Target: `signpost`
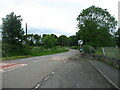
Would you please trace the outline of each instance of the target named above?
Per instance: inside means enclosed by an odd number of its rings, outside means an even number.
[[[83,48],[81,46],[83,43],[83,41],[82,40],[78,40],[78,45],[80,45],[80,50],[79,48],[80,52],[84,51],[83,50]]]
[[[82,46],[81,45],[83,44],[83,41],[82,40],[78,40],[78,45]]]

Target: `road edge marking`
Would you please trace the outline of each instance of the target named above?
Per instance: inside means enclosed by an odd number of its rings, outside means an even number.
[[[100,74],[111,84],[115,87],[115,88],[120,89],[117,85],[110,80],[104,73],[91,62],[89,60],[89,62]]]

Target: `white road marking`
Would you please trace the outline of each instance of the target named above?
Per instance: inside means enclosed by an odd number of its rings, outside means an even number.
[[[33,61],[34,62],[36,62],[44,60],[45,59],[41,59]]]
[[[41,85],[39,84],[34,88],[36,89]]]
[[[115,88],[118,88],[118,90],[120,89],[116,84],[111,81],[112,80],[108,78],[102,71],[91,62],[89,61],[90,64],[101,74],[112,84]]]
[[[2,68],[1,70],[0,68],[0,72],[3,72]]]
[[[51,73],[54,74],[54,72]]]
[[[49,79],[51,77],[49,76],[48,75],[46,79],[45,77],[45,80]]]
[[[32,62],[38,62],[38,60],[34,61]]]

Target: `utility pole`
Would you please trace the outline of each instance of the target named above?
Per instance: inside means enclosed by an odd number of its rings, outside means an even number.
[[[26,37],[27,35],[27,22],[25,26],[26,32]]]

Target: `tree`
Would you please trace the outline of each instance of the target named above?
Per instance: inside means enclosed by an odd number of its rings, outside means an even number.
[[[84,44],[88,44],[92,46],[98,47],[99,46],[109,46],[114,45],[113,36],[114,32],[115,34],[115,30],[117,23],[117,22],[113,16],[111,16],[111,14],[105,9],[100,8],[98,7],[92,6],[88,8],[84,10],[83,10],[77,18],[79,31],[76,34],[77,38],[82,39]]]
[[[18,16],[15,15],[13,11],[12,14],[11,12],[8,16],[7,14],[5,18],[2,18],[3,23],[2,24],[2,39],[3,43],[13,45],[17,45],[18,46],[22,45],[22,41],[24,34],[23,28],[21,26],[21,22],[22,20],[20,15]]]
[[[43,38],[49,34],[43,34],[42,37]]]
[[[69,39],[69,46],[74,46],[78,45],[78,41],[76,37],[77,36],[72,35],[74,36],[70,36]]]
[[[36,46],[39,46],[40,44],[41,35],[35,34],[34,37],[34,41]]]
[[[26,34],[28,35],[24,35],[24,40],[25,44],[27,44],[29,46],[34,46],[34,35],[32,34]]]
[[[116,43],[118,46],[119,48],[120,46],[120,28],[118,28],[117,32],[115,34]]]
[[[67,36],[63,35],[62,34],[59,38],[59,45],[62,46],[67,46],[68,44],[68,40]]]
[[[51,48],[55,46],[57,42],[57,39],[53,36],[49,35],[45,35],[47,36],[44,36],[43,40],[43,44],[45,48]]]
[[[58,46],[58,38],[55,34],[51,34],[51,36],[55,37],[57,41],[56,46]]]
[[[3,56],[10,56],[23,54],[23,52],[26,53],[22,50],[24,50],[23,40],[24,36],[24,32],[22,27],[21,26],[21,22],[22,20],[20,15],[18,16],[13,13],[15,12],[13,12],[11,13],[4,18],[2,18],[2,23],[1,27],[2,31],[2,44],[3,42],[2,46],[2,50]]]

